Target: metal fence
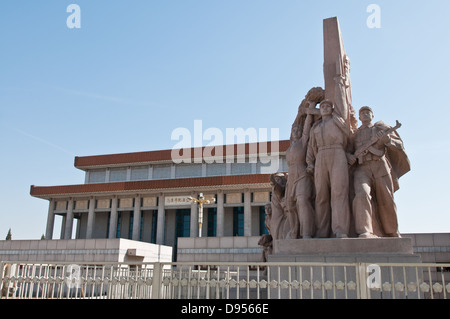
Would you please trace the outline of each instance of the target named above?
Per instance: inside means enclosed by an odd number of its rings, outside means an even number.
[[[327,263],[138,263],[85,263],[79,264],[55,262],[48,263],[0,262],[0,278],[1,298],[28,299],[32,298],[53,299],[130,299],[145,298],[168,299],[367,299],[450,299],[450,264],[409,264]]]

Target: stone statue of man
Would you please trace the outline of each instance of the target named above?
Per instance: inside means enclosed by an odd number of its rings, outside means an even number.
[[[359,110],[359,117],[362,124],[354,134],[354,148],[359,155],[358,150],[366,150],[357,158],[353,155],[349,162],[356,165],[354,172],[354,186],[355,196],[353,200],[353,211],[356,233],[361,238],[367,238],[383,236],[390,237],[400,237],[394,198],[394,193],[398,188],[398,178],[410,170],[409,161],[404,150],[402,140],[395,131],[386,135],[386,132],[390,127],[382,122],[372,123],[373,113],[371,107],[365,106]]]
[[[334,113],[334,104],[329,100],[325,100],[320,103],[320,111],[322,119],[315,123],[311,130],[307,156],[308,171],[314,174],[314,180],[316,193],[315,208],[316,237],[323,238],[335,237],[338,238],[347,238],[350,230],[349,174],[347,155],[347,149],[349,141],[348,128],[344,120],[338,115]]]
[[[316,102],[310,101],[307,106],[303,111],[306,118],[305,121],[294,122],[292,127],[290,145],[286,152],[286,159],[288,166],[288,178],[286,186],[286,197],[290,227],[288,238],[293,239],[301,238],[305,239],[312,238],[315,230],[313,201],[314,189],[314,182],[312,176],[307,173],[306,155],[307,151],[310,131],[312,124]]]
[[[272,187],[271,210],[270,227],[270,234],[274,240],[279,239],[286,239],[287,234],[289,230],[289,223],[287,217],[287,212],[285,200],[285,192],[287,179],[286,174],[282,173],[276,173],[270,175],[270,183]]]
[[[271,228],[270,230],[271,225],[272,211],[272,203],[270,202],[265,205],[265,226],[269,234],[271,234]]]

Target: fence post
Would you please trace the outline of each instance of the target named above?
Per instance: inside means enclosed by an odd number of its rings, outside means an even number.
[[[162,297],[162,292],[161,294],[162,286],[162,280],[163,272],[162,270],[163,266],[161,263],[157,262],[158,263],[154,263],[153,268],[152,289],[151,299],[161,299]]]
[[[358,284],[359,298],[362,299],[368,299],[369,297],[368,293],[367,278],[368,277],[367,272],[367,264],[365,263],[358,263]]]

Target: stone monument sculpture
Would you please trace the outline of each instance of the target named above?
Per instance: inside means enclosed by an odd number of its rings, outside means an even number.
[[[271,229],[270,225],[271,227],[272,209],[272,205],[271,203],[267,203],[265,206],[265,221],[264,223],[267,230],[270,235]]]
[[[286,200],[285,195],[286,185],[287,179],[286,174],[280,173],[272,174],[270,178],[270,182],[272,186],[271,211],[270,226],[270,233],[273,239],[285,239],[289,230],[289,222],[287,218]]]
[[[271,237],[265,237],[261,244],[267,245],[268,241],[322,238],[355,238],[400,237],[398,225],[394,193],[398,188],[398,179],[410,170],[410,165],[401,139],[397,132],[399,125],[391,127],[381,122],[372,123],[373,110],[366,106],[359,109],[359,118],[362,124],[359,128],[353,107],[350,76],[350,58],[345,52],[337,18],[324,19],[324,69],[325,89],[314,87],[308,91],[301,103],[291,129],[290,145],[286,152],[286,159],[288,166],[288,173],[279,173],[271,175],[272,195],[268,228]]]
[[[314,181],[316,193],[315,206],[316,237],[323,238],[335,237],[340,238],[347,238],[350,230],[349,180],[349,176],[347,156],[347,150],[349,146],[349,137],[346,132],[347,127],[342,127],[342,119],[334,111],[333,101],[325,100],[320,103],[321,120],[314,125],[311,130],[306,159],[308,165],[307,170],[309,173],[314,174]]]
[[[381,121],[373,123],[374,111],[368,106],[361,107],[358,113],[361,124],[359,129],[353,106],[350,73],[350,60],[344,49],[337,18],[324,19],[324,89],[317,87],[310,89],[301,103],[291,128],[290,145],[286,151],[287,173],[271,174],[272,198],[266,211],[270,234],[261,236],[259,244],[263,248],[261,259],[278,265],[279,262],[360,263],[359,271],[364,271],[364,263],[420,263],[420,256],[414,254],[411,238],[400,236],[394,193],[398,188],[398,179],[410,170],[410,165],[402,140],[397,132],[400,122],[392,127]],[[284,269],[269,264],[263,273],[277,273],[279,280],[288,282],[298,278],[313,278],[313,273],[320,274],[322,283],[345,282],[349,273],[324,270],[322,265],[312,266],[307,269],[294,268]],[[320,289],[311,289],[311,298],[316,294],[326,295],[331,298],[347,297],[347,291]],[[304,297],[302,289],[280,289],[278,296],[293,298]],[[401,272],[401,281],[408,277],[415,278],[415,270]],[[371,299],[384,297],[380,292],[370,291]],[[384,277],[395,276],[391,271],[382,270]]]
[[[350,164],[355,164],[354,177],[354,186],[355,196],[353,200],[353,213],[356,232],[360,238],[383,237],[400,237],[396,211],[396,205],[394,201],[394,193],[398,188],[398,178],[410,170],[409,161],[403,147],[403,142],[395,130],[397,127],[393,128],[380,121],[372,124],[373,111],[369,106],[364,106],[359,111],[359,117],[362,124],[353,137],[354,142],[355,154],[351,156]]]
[[[286,199],[290,229],[287,237],[292,239],[303,238],[312,238],[315,233],[314,210],[313,200],[314,196],[314,182],[312,176],[307,171],[307,165],[306,160],[310,131],[317,114],[315,107],[317,103],[321,102],[324,97],[324,92],[322,88],[317,87],[310,90],[300,105],[297,117],[292,125],[290,145],[286,152],[286,158],[288,166],[288,177],[286,187]]]
[[[266,262],[268,261],[268,257],[271,253],[272,255],[273,245],[273,240],[271,235],[269,234],[266,234],[262,235],[258,242],[258,246],[262,246],[262,253],[261,260],[262,262]]]

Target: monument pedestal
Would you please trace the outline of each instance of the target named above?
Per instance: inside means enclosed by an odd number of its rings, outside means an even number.
[[[329,238],[324,239],[297,239],[275,240],[273,244],[273,254],[269,256],[269,261],[316,262],[339,262],[352,263],[356,262],[373,263],[420,263],[420,256],[413,253],[412,242],[410,238],[347,238],[343,239]]]
[[[276,295],[282,298],[356,298],[369,295],[373,298],[392,298],[392,293],[401,298],[408,294],[407,285],[412,282],[416,283],[421,280],[422,274],[417,272],[417,268],[393,266],[394,264],[415,263],[421,263],[420,256],[413,253],[412,242],[410,238],[349,238],[343,239],[330,238],[320,239],[275,240],[273,244],[273,254],[268,257],[268,262],[281,263],[304,263],[304,265],[281,267],[274,266],[270,267],[268,277],[290,283],[289,288],[283,289]],[[369,276],[372,284],[378,284],[380,289],[368,289],[366,283]],[[415,295],[410,293],[407,298],[417,298],[417,292]],[[399,288],[402,284],[404,289],[396,289],[395,284]]]

